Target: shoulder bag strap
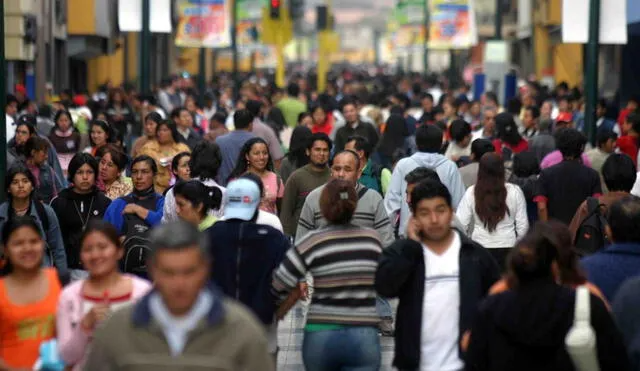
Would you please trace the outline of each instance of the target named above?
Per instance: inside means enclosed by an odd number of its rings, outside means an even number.
[[[574,316],[574,326],[577,326],[579,324],[586,324],[590,326],[590,293],[586,285],[581,285],[576,290],[576,294]]]

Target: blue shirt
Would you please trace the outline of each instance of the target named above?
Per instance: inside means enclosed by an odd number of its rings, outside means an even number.
[[[243,145],[250,139],[256,136],[250,132],[242,130],[237,130],[216,138],[215,142],[220,148],[222,156],[222,163],[218,172],[217,183],[223,186],[227,186],[227,179],[232,172],[236,165],[237,160]]]
[[[104,216],[104,220],[112,224],[121,236],[124,232],[124,218],[122,213],[128,202],[122,197],[121,197],[112,201],[112,202],[107,209]],[[155,210],[149,210],[147,217],[145,221],[148,225],[152,227],[160,224],[163,215],[164,197],[156,193],[157,200]]]
[[[632,243],[620,243],[613,244],[597,253],[582,259],[581,264],[587,274],[588,281],[598,287],[602,292],[609,302],[612,302],[620,286],[629,278],[640,275],[640,243],[636,244]]]

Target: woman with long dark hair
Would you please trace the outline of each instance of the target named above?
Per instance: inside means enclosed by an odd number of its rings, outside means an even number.
[[[260,177],[264,185],[264,193],[259,209],[277,215],[281,201],[284,196],[284,185],[282,179],[274,171],[273,164],[266,141],[261,138],[257,137],[249,140],[243,145],[237,160],[235,169],[231,173],[227,181],[238,178],[248,172],[254,173]]]
[[[47,204],[65,187],[63,181],[58,177],[53,168],[48,162],[48,157],[51,143],[46,139],[36,135],[31,137],[27,142],[25,147],[26,157],[25,163],[36,179],[35,187],[38,200]]]
[[[61,274],[66,276],[68,272],[67,261],[58,219],[53,209],[47,205],[42,204],[36,197],[35,193],[36,179],[28,168],[23,163],[17,163],[9,169],[5,179],[5,189],[7,193],[7,199],[4,203],[0,204],[0,229],[2,229],[5,223],[18,216],[30,216],[35,219],[41,234],[44,238],[45,242],[45,247],[44,266],[55,266]]]
[[[54,117],[54,125],[49,134],[49,138],[56,152],[65,177],[67,174],[68,167],[72,157],[80,150],[80,144],[81,138],[80,133],[76,130],[71,116],[69,112],[65,110],[57,111]]]
[[[92,220],[81,235],[79,257],[88,273],[86,278],[75,282],[66,287],[61,293],[57,311],[56,328],[60,355],[67,365],[75,371],[81,370],[91,341],[91,336],[98,325],[108,318],[111,313],[134,302],[148,292],[151,288],[151,284],[147,281],[133,275],[120,273],[119,260],[124,256],[124,249],[119,240],[118,233],[112,225],[102,220]]]
[[[311,139],[312,133],[308,127],[304,126],[297,126],[293,131],[290,142],[289,151],[281,163],[280,171],[280,175],[285,183],[291,174],[297,169],[306,165],[310,161],[306,153],[308,141]]]
[[[26,145],[27,141],[33,136],[37,136],[35,126],[30,125],[24,122],[18,122],[16,126],[15,137],[8,144],[8,152],[12,155],[17,159],[23,160],[27,157]]]
[[[191,152],[179,152],[172,160],[171,166],[172,178],[172,186],[181,181],[183,182],[191,180],[190,172],[190,168],[189,164],[191,159]]]
[[[89,153],[94,156],[96,156],[97,150],[102,147],[106,145],[115,141],[115,137],[113,129],[106,121],[100,120],[95,120],[91,122],[89,129],[90,131],[89,139],[90,143],[90,147],[85,148],[84,152]]]
[[[557,269],[560,258],[554,242],[536,226],[515,246],[509,258],[510,290],[488,297],[478,311],[472,327],[469,346],[465,358],[466,371],[544,370],[571,371],[577,370],[565,348],[565,338],[574,323],[575,304],[577,296],[575,290],[562,283]],[[601,300],[596,295],[589,295],[590,324],[597,340],[595,349],[597,364],[593,366],[602,371],[629,370],[629,361],[623,340],[610,314]]]
[[[31,370],[39,357],[39,350],[41,343],[55,338],[55,318],[57,305],[62,285],[54,268],[43,268],[46,246],[39,223],[29,216],[17,216],[2,224],[2,240],[6,261],[0,280],[0,370]]]
[[[152,112],[147,114],[144,120],[143,131],[144,135],[136,139],[132,147],[131,154],[132,158],[137,157],[138,153],[143,146],[150,141],[154,139],[156,134],[156,130],[158,123],[162,121],[162,118],[160,114],[156,112]]]
[[[86,277],[86,271],[80,259],[80,241],[83,233],[92,219],[102,219],[107,208],[112,201],[96,187],[98,176],[98,161],[88,153],[78,153],[70,160],[68,180],[71,186],[61,191],[57,198],[52,200],[51,205],[58,218],[66,252],[68,266],[71,272],[71,279],[77,279]]]
[[[477,181],[475,185],[468,188],[457,209],[456,214],[466,233],[474,240],[489,250],[501,267],[504,267],[506,256],[517,240],[525,234],[529,227],[526,203],[522,190],[516,185],[505,182],[505,169],[504,164],[500,156],[494,153],[487,153],[480,159]]]
[[[406,145],[406,140],[409,135],[409,132],[406,123],[406,119],[402,116],[398,114],[391,114],[389,118],[387,119],[385,129],[377,149],[372,158],[375,161],[384,167],[384,168],[391,169],[393,164],[392,161],[393,153],[398,149],[402,149],[404,153],[408,153],[408,149]]]

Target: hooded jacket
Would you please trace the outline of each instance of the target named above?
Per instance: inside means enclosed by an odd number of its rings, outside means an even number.
[[[67,260],[69,269],[82,269],[79,257],[80,243],[80,239],[89,220],[94,219],[102,219],[108,207],[112,201],[94,187],[91,193],[85,194],[79,194],[73,191],[72,188],[66,188],[55,198],[51,202],[51,206],[55,212],[58,218],[66,252]]]
[[[410,214],[405,195],[407,186],[405,176],[418,167],[425,167],[436,171],[441,181],[448,189],[451,194],[453,208],[456,209],[465,192],[465,187],[461,176],[455,163],[440,154],[423,152],[418,152],[407,158],[400,160],[394,169],[389,187],[384,199],[384,205],[388,215],[391,220],[396,220],[396,214],[400,211],[400,227],[399,231],[405,231]]]
[[[269,226],[234,219],[215,223],[207,232],[211,254],[213,258],[212,279],[215,284],[222,289],[224,294],[237,300],[248,307],[265,325],[272,324],[276,307],[277,298],[271,291],[273,273],[278,267],[284,258],[286,252],[290,246],[289,240],[279,231]]]
[[[563,371],[575,371],[574,367],[565,348],[565,337],[573,323],[575,300],[575,290],[557,285],[551,281],[544,281],[534,283],[490,297],[481,305],[471,332],[471,339],[466,357],[466,371],[505,371],[509,370],[530,371],[546,370]],[[628,370],[628,361],[622,337],[602,301],[592,294],[590,298],[591,324],[594,329],[597,340],[597,353],[601,371],[621,371]]]

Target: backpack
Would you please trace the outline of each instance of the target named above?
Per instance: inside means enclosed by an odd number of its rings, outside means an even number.
[[[605,232],[608,223],[602,211],[603,203],[602,205],[596,197],[588,197],[586,201],[588,211],[586,216],[582,221],[577,230],[574,243],[580,255],[583,256],[591,255],[601,249],[609,243],[608,238]]]
[[[378,189],[377,188],[378,193],[382,195],[384,197],[382,184],[381,179],[382,172],[385,168],[379,164],[375,162],[371,162],[371,174],[374,179],[375,179]]]
[[[151,227],[142,219],[138,215],[132,214],[123,214],[124,221],[125,237],[123,244],[124,252],[124,256],[121,261],[121,268],[124,273],[130,273],[145,279],[148,279],[146,260],[151,251],[150,242],[148,237]],[[123,198],[128,204],[133,203],[149,210],[155,210],[158,197],[157,195],[143,199],[138,199],[130,195]]]

